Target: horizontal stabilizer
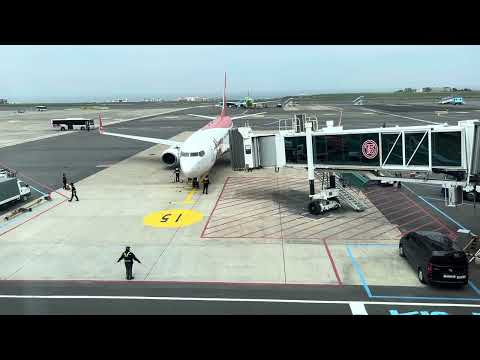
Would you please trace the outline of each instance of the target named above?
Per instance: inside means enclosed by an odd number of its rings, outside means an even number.
[[[216,118],[217,117],[202,115],[193,114],[189,114],[187,115],[191,116],[207,119],[211,120],[215,120]]]
[[[242,118],[253,117],[266,114],[266,112],[262,112],[262,113],[249,114],[240,116],[233,117],[230,119],[234,120]]]

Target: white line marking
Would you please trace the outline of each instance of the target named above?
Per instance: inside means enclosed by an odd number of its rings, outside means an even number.
[[[466,112],[462,111],[463,112],[454,112],[457,114],[467,114],[470,112]]]
[[[434,122],[416,118],[393,114],[387,112],[383,112],[371,109],[364,108],[367,110],[382,114],[386,114],[392,116],[408,119],[422,122],[427,123],[440,125],[441,123]]]
[[[361,114],[368,115],[372,115],[375,113],[371,112],[364,112]]]
[[[329,300],[312,300],[290,299],[272,299],[250,298],[214,298],[192,297],[158,297],[136,296],[108,296],[70,295],[0,295],[0,299],[63,299],[79,300],[83,299],[88,300],[96,300],[100,299],[109,300],[143,300],[174,301],[193,301],[216,302],[253,302],[276,303],[288,303],[311,304],[342,304],[349,305],[353,302],[341,300],[337,301]],[[446,303],[404,302],[385,302],[375,301],[358,302],[359,304],[370,305],[384,305],[389,306],[393,305],[400,306],[420,306],[443,307],[455,307],[480,308],[480,304]]]
[[[358,302],[351,302],[350,305],[349,303],[352,314],[353,315],[368,315],[364,303]]]

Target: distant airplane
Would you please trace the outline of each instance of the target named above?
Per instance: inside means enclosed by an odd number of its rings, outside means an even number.
[[[153,138],[106,132],[104,130],[102,121],[100,116],[100,134],[136,140],[158,144],[171,146],[161,154],[161,158],[164,163],[171,166],[175,166],[179,164],[184,175],[191,179],[197,180],[209,172],[214,165],[217,159],[229,150],[229,140],[228,131],[233,125],[232,120],[264,114],[266,112],[233,117],[227,116],[226,83],[226,72],[225,76],[222,111],[217,117],[193,114],[188,115],[212,120],[202,128],[193,133],[188,139],[183,142]]]
[[[231,101],[227,101],[227,107],[232,108],[244,108],[248,109],[260,107],[267,107],[264,105],[271,103],[275,103],[280,104],[278,99],[276,100],[271,100],[259,102],[254,100],[251,96],[250,98],[250,91],[248,95],[243,99],[245,100]],[[216,105],[218,106],[216,107],[221,107],[224,105],[221,103]]]

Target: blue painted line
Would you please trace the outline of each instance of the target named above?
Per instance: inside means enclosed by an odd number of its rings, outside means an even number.
[[[461,228],[465,230],[468,229],[461,224],[452,218],[444,212],[421,196],[416,193],[407,186],[404,185],[404,187],[414,194],[416,196],[427,204],[438,212],[457,225]]]
[[[38,192],[44,196],[45,196],[49,195],[45,193],[30,185],[28,186]]]
[[[353,255],[350,248],[352,247],[365,246],[373,247],[390,246],[396,246],[396,244],[352,244],[350,245],[346,245],[348,254],[365,290],[367,294],[370,298],[398,299],[413,300],[443,300],[476,301],[480,301],[480,297],[476,298],[469,298],[447,297],[431,297],[397,296],[393,296],[373,295],[369,287],[364,274],[362,271],[360,266]],[[469,280],[468,284],[476,294],[480,296],[480,289],[477,288],[473,282]]]
[[[430,201],[425,200],[422,196],[418,196],[421,200],[425,202],[448,219],[457,225],[461,228],[465,230],[468,229],[461,224],[452,218],[444,212],[434,205],[429,202]]]
[[[375,295],[370,297],[374,298],[393,299],[418,300],[434,300],[449,301],[453,300],[464,301],[480,301],[480,298],[470,298],[448,297],[426,297],[420,296],[422,297],[406,296],[391,296]]]
[[[471,288],[479,295],[480,295],[480,291],[470,279],[468,282],[468,283]]]
[[[366,292],[369,298],[372,298],[372,294],[365,279],[364,275],[359,265],[352,254],[349,246],[347,244],[347,252],[355,269]]]

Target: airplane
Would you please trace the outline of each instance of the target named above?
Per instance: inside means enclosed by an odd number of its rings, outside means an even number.
[[[102,120],[99,114],[100,125],[99,130],[100,134],[165,145],[171,146],[161,154],[161,159],[165,164],[173,167],[179,165],[181,170],[185,176],[192,180],[193,185],[198,184],[198,179],[208,173],[214,165],[217,159],[229,150],[229,138],[228,131],[233,125],[232,120],[248,117],[256,116],[265,114],[265,112],[232,117],[227,115],[226,84],[227,75],[225,74],[223,97],[223,104],[221,112],[217,117],[211,116],[192,114],[188,115],[211,120],[205,126],[195,132],[187,139],[183,142],[153,138],[107,132],[104,131]]]
[[[278,107],[282,107],[281,99],[279,100],[271,100],[259,102],[254,101],[254,100],[250,95],[250,90],[247,96],[243,99],[245,100],[231,101],[227,101],[227,107],[238,108],[243,108],[248,109],[260,107],[267,107],[267,104],[272,103],[276,103]],[[218,107],[222,107],[223,105],[222,103],[215,105]]]

